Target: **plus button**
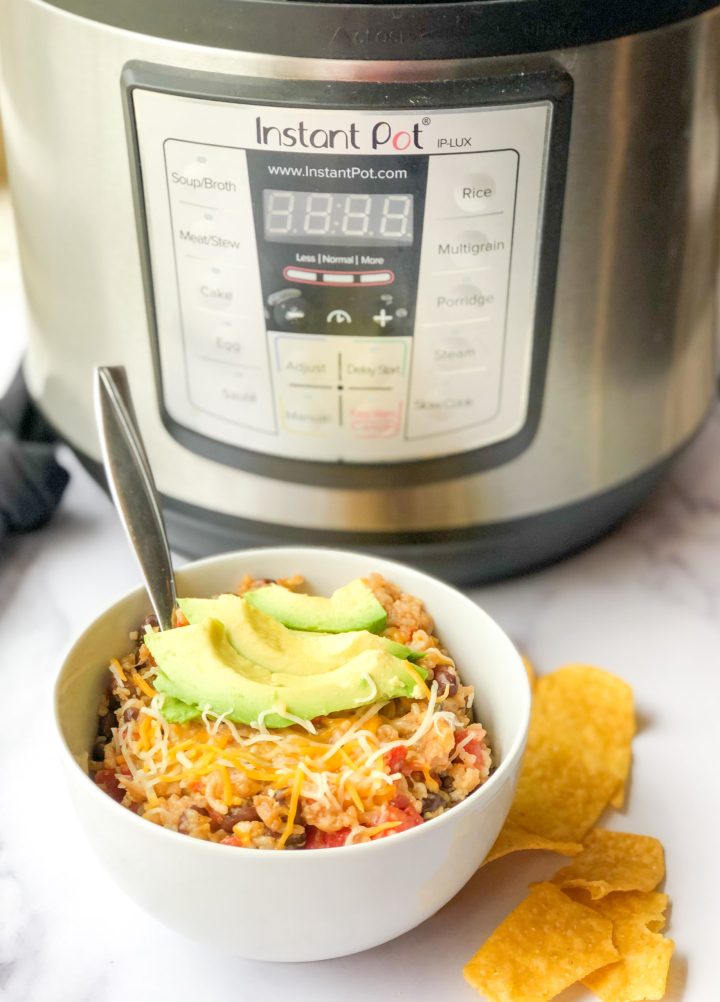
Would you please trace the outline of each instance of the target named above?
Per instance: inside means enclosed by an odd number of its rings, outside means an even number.
[[[383,306],[377,314],[372,318],[383,330],[387,324],[392,322],[393,317],[392,314],[387,313]]]

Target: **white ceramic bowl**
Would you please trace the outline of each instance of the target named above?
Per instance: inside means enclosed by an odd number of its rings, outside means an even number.
[[[499,626],[471,601],[449,586],[407,566],[366,555],[327,549],[286,547],[250,550],[211,558],[184,567],[177,575],[180,595],[206,596],[233,589],[245,573],[274,578],[301,572],[317,594],[326,594],[353,579],[377,571],[426,603],[442,640],[455,659],[463,680],[476,686],[475,713],[488,730],[496,769],[485,785],[442,816],[406,832],[369,843],[306,852],[241,849],[201,841],[156,826],[117,804],[90,780],[85,769],[97,726],[97,707],[110,657],[124,654],[130,646],[128,635],[150,610],[145,591],[139,588],[116,602],[84,631],[65,658],[56,686],[56,718],[71,794],[90,841],[118,884],[150,914],[187,936],[244,957],[280,961],[307,961],[351,954],[385,942],[422,923],[457,893],[482,862],[500,830],[511,803],[527,735],[530,701],[527,677],[519,655]]]

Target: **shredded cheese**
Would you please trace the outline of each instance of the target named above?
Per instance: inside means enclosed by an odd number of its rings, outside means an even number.
[[[149,684],[137,671],[133,670],[130,676],[133,682],[144,694],[150,698],[152,698],[157,695],[156,691]]]
[[[122,682],[127,682],[127,677],[122,666],[120,661],[116,658],[111,659],[111,665],[117,675]]]
[[[294,823],[297,812],[302,782],[302,772],[299,767],[296,771],[293,784],[286,825],[278,842],[278,849],[283,848],[287,840],[293,832]]]

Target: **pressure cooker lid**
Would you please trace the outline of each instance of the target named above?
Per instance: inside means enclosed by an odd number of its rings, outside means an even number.
[[[196,45],[315,58],[395,60],[480,57],[539,52],[582,45],[651,30],[686,19],[720,5],[720,0],[509,0],[473,0],[432,3],[335,0],[107,0],[43,0],[49,4],[88,19],[135,32]]]

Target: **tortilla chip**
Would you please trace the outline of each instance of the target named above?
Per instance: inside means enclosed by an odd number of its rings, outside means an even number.
[[[508,819],[511,825],[556,843],[576,843],[581,841],[626,779],[630,764],[630,744],[635,728],[632,690],[625,682],[601,669],[573,664],[537,679],[534,689],[528,745],[514,800]]]
[[[582,978],[583,983],[604,1002],[639,1002],[643,1000],[659,1000],[665,995],[669,966],[674,947],[673,941],[659,934],[665,923],[664,915],[668,904],[667,896],[659,893],[619,892],[589,903],[593,910],[613,923],[613,940],[620,954],[620,960]]]
[[[527,850],[543,850],[556,852],[570,857],[582,851],[581,843],[566,842],[556,842],[528,832],[521,828],[512,824],[506,823],[500,833],[485,861],[487,863],[513,852]]]
[[[620,784],[610,800],[610,804],[614,809],[619,810],[624,806],[626,798],[627,784],[624,782]]]
[[[621,891],[653,891],[663,878],[665,873],[663,848],[660,842],[653,837],[599,829],[594,829],[586,837],[582,851],[570,864],[558,871],[551,882],[562,888],[580,888],[589,892],[591,899],[599,899],[612,892]]]
[[[534,666],[530,659],[525,655],[521,655],[531,689],[534,687],[537,676]]]
[[[535,885],[527,897],[498,927],[464,968],[464,975],[467,981],[491,1002],[547,1002],[566,988],[616,959],[618,955],[612,941],[612,923],[592,909],[578,903],[550,883]]]

